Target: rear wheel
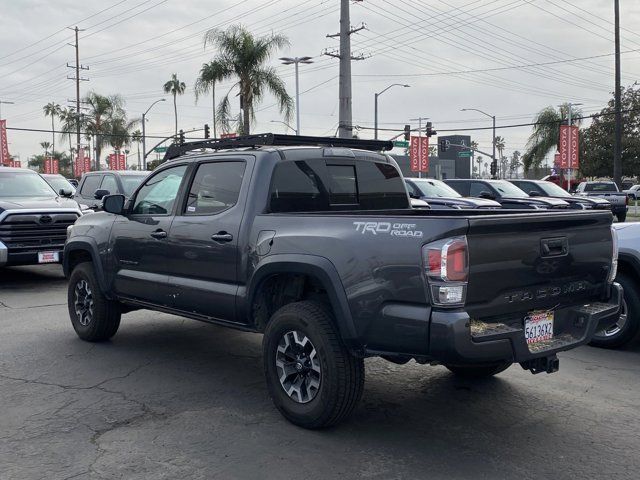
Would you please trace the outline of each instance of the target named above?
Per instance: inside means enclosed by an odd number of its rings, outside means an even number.
[[[617,221],[622,223],[626,221],[626,215],[627,217],[626,211],[625,213],[622,213],[616,214]]]
[[[501,362],[489,364],[469,365],[463,365],[445,364],[444,366],[457,376],[468,378],[483,378],[492,376],[502,372],[509,368],[513,364],[510,362],[505,362]]]
[[[616,281],[622,285],[624,291],[623,298],[623,302],[620,316],[616,324],[595,334],[590,343],[593,346],[605,348],[616,348],[621,347],[637,338],[640,334],[640,297],[638,293],[638,284],[633,278],[621,273],[616,276]]]
[[[284,306],[273,315],[266,329],[263,340],[263,350],[264,368],[269,392],[276,407],[291,422],[302,427],[313,429],[331,426],[340,422],[352,412],[361,397],[364,383],[364,364],[362,359],[354,357],[343,344],[332,317],[328,310],[318,302],[302,301]]]
[[[119,328],[121,315],[120,306],[118,302],[107,299],[102,292],[97,281],[92,263],[86,262],[76,266],[70,276],[68,288],[68,309],[72,325],[78,336],[85,341],[98,342],[107,340],[113,336]]]

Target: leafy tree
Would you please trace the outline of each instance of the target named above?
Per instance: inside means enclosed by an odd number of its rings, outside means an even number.
[[[124,101],[121,96],[117,95],[104,96],[95,92],[90,92],[83,100],[89,107],[89,113],[82,115],[80,120],[86,131],[94,136],[94,145],[96,153],[96,170],[100,170],[100,160],[102,149],[109,144],[109,136],[113,128],[113,119],[122,117],[126,118],[124,107]]]
[[[55,151],[55,126],[54,122],[56,117],[57,117],[61,114],[62,110],[61,106],[54,102],[50,102],[43,107],[43,112],[46,117],[51,116],[52,136],[52,151]]]
[[[181,95],[185,92],[186,84],[178,79],[176,73],[172,73],[170,80],[166,82],[163,86],[164,92],[172,94],[173,98],[174,107],[175,123],[175,135],[177,136],[178,132],[178,128],[177,109],[176,99],[177,95]]]
[[[115,149],[119,154],[123,147],[131,144],[131,139],[134,128],[138,125],[138,120],[128,120],[122,111],[120,116],[113,117],[109,120],[107,125],[108,129],[108,144]]]
[[[36,155],[28,160],[28,165],[31,167],[36,167],[39,172],[44,172],[44,167],[46,157],[52,157],[58,160],[59,170],[60,168],[60,173],[70,178],[74,175],[71,174],[71,159],[69,155],[65,152],[55,152],[52,154],[44,154]],[[47,141],[42,143],[48,143]]]
[[[222,99],[218,107],[218,116],[221,126],[228,132],[231,115],[229,95],[234,88],[238,88],[242,113],[241,132],[246,135],[250,134],[250,127],[255,118],[255,105],[261,101],[267,91],[274,95],[278,104],[280,111],[287,121],[291,119],[293,108],[293,101],[286,91],[284,82],[278,75],[275,68],[264,65],[277,50],[289,45],[289,41],[284,35],[274,34],[267,36],[255,37],[242,26],[233,26],[224,31],[213,29],[207,32],[204,39],[205,47],[210,44],[216,47],[219,52],[217,57],[212,61],[219,81],[230,79],[237,79],[232,88]]]
[[[538,169],[549,152],[558,148],[559,138],[559,125],[568,123],[569,104],[562,104],[557,111],[554,107],[549,106],[540,111],[533,120],[535,124],[526,146],[527,149],[522,157],[525,172],[528,172],[531,168]],[[572,110],[572,124],[579,126],[582,122],[582,111],[574,107]]]
[[[611,177],[613,172],[614,143],[615,139],[615,106],[614,99],[611,99],[606,107],[593,120],[589,127],[581,131],[581,147],[580,172],[583,176],[594,177]],[[637,82],[629,87],[623,88],[621,102],[623,125],[622,152],[622,171],[624,176],[640,176],[640,87]]]

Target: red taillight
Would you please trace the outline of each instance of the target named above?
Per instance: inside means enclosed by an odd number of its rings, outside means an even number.
[[[469,269],[467,240],[465,236],[439,240],[423,246],[423,261],[433,303],[438,306],[464,306]]]

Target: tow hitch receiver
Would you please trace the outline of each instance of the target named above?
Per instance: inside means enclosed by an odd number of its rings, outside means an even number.
[[[545,372],[549,374],[559,371],[559,358],[555,355],[550,355],[552,356],[538,358],[530,360],[520,363],[521,367],[526,370],[530,370],[532,374],[536,374]]]

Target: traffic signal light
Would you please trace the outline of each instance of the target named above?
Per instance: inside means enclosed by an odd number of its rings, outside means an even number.
[[[410,141],[411,135],[411,126],[409,125],[405,125],[404,128],[404,137],[405,141]]]
[[[437,131],[433,130],[432,122],[427,122],[426,131],[427,138],[432,136],[437,135]]]
[[[442,138],[440,141],[439,148],[440,146],[440,152],[445,152],[449,149],[450,143],[449,145],[449,140]]]
[[[181,145],[185,143],[185,137],[183,129],[179,130],[179,144],[181,144]]]
[[[205,124],[204,127],[204,138],[206,139],[210,138],[210,128],[208,124]]]
[[[493,161],[491,163],[490,170],[491,176],[495,178],[497,175],[497,162]]]

